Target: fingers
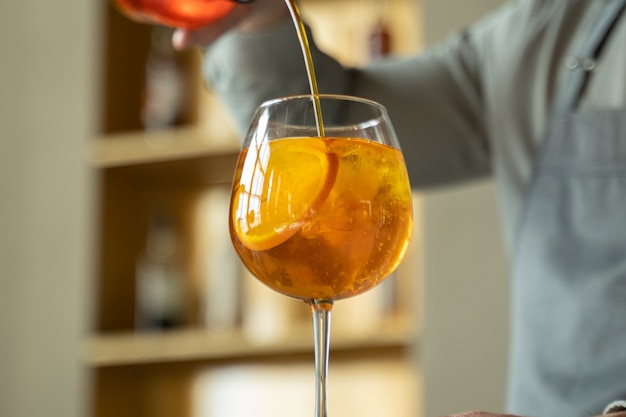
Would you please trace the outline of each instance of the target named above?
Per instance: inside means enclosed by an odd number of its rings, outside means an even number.
[[[198,30],[175,29],[172,38],[172,43],[175,49],[180,51],[196,47],[205,47],[209,45],[219,38],[224,33],[217,28],[213,28],[212,26]]]
[[[176,29],[172,36],[172,44],[176,50],[182,50],[186,49],[190,47],[189,35],[189,31],[181,29]]]
[[[247,6],[243,5],[238,5],[227,16],[208,26],[196,30],[176,29],[172,38],[172,43],[175,49],[180,50],[188,49],[194,47],[206,47],[214,42],[225,33],[238,25],[245,19],[248,14]]]
[[[177,50],[181,50],[196,47],[205,47],[211,44],[228,31],[236,28],[244,32],[253,33],[257,33],[262,32],[276,26],[286,18],[288,18],[288,10],[283,0],[258,0],[249,4],[238,4],[228,15],[216,22],[208,26],[194,30],[177,29],[172,38],[172,44]]]

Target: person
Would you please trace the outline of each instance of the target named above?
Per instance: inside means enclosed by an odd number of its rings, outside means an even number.
[[[345,68],[311,43],[320,91],[366,97],[386,105],[400,140],[413,188],[435,186],[492,175],[495,179],[506,247],[511,267],[511,342],[507,412],[517,415],[556,417],[601,414],[608,403],[626,398],[626,23],[625,0],[521,0],[509,2],[444,43],[410,58],[392,58],[360,68]],[[199,46],[207,49],[203,69],[207,81],[232,111],[238,125],[245,129],[256,106],[266,99],[309,92],[301,54],[283,0],[258,0],[254,4],[238,7],[233,15],[215,25],[194,31],[177,30],[172,41],[179,48]]]

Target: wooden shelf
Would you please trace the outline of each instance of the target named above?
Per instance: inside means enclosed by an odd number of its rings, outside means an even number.
[[[143,333],[125,333],[94,336],[86,346],[85,359],[91,367],[123,366],[156,363],[163,363],[198,360],[205,361],[222,361],[255,358],[264,358],[313,352],[312,330],[306,326],[302,328],[291,332],[290,336],[267,342],[254,341],[241,332],[225,334],[213,334],[201,329],[195,329],[165,332]],[[331,338],[331,350],[336,351],[378,350],[382,349],[413,346],[415,342],[415,334],[407,325],[398,324],[382,328],[374,334],[333,334]]]
[[[226,132],[221,136],[215,136],[199,128],[189,127],[151,132],[141,131],[106,135],[95,140],[90,149],[89,161],[94,168],[100,169],[176,160],[198,157],[226,155],[239,153],[239,145],[236,138],[232,133]]]
[[[103,172],[125,178],[136,183],[183,186],[188,185],[205,185],[230,183],[239,152],[239,144],[234,136],[226,133],[222,136],[215,137],[201,128],[179,128],[155,132],[134,132],[108,135],[95,140],[91,145],[88,158],[91,166]]]

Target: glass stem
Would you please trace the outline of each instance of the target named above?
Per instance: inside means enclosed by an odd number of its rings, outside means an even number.
[[[327,408],[327,378],[330,341],[330,332],[332,301],[310,301],[313,321],[315,362],[316,376],[316,392],[315,417],[327,417],[328,413]]]

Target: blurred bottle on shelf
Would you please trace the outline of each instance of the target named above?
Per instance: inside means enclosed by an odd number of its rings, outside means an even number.
[[[145,253],[137,260],[136,275],[136,330],[151,330],[177,328],[183,325],[186,305],[184,272],[180,261],[179,240],[178,231],[171,217],[161,212],[151,217],[148,230]]]
[[[369,57],[370,61],[377,60],[390,54],[392,50],[392,39],[388,23],[389,7],[391,7],[388,0],[378,0],[377,6],[378,6],[377,18],[375,23],[371,29],[368,36]]]
[[[383,18],[379,18],[369,34],[369,54],[370,60],[374,60],[379,59],[390,54],[391,50],[391,36],[388,28]]]
[[[113,4],[129,18],[139,22],[154,24],[160,24],[171,27],[178,27],[192,29],[198,28],[215,22],[227,16],[233,9],[236,3],[247,3],[252,0],[178,0],[174,1],[170,0],[114,0]]]
[[[157,130],[181,124],[184,110],[187,99],[187,77],[181,61],[180,53],[173,48],[171,41],[172,29],[161,26],[154,26],[152,29],[151,44],[146,63],[146,71],[143,102],[141,114],[143,125],[146,130]]]

